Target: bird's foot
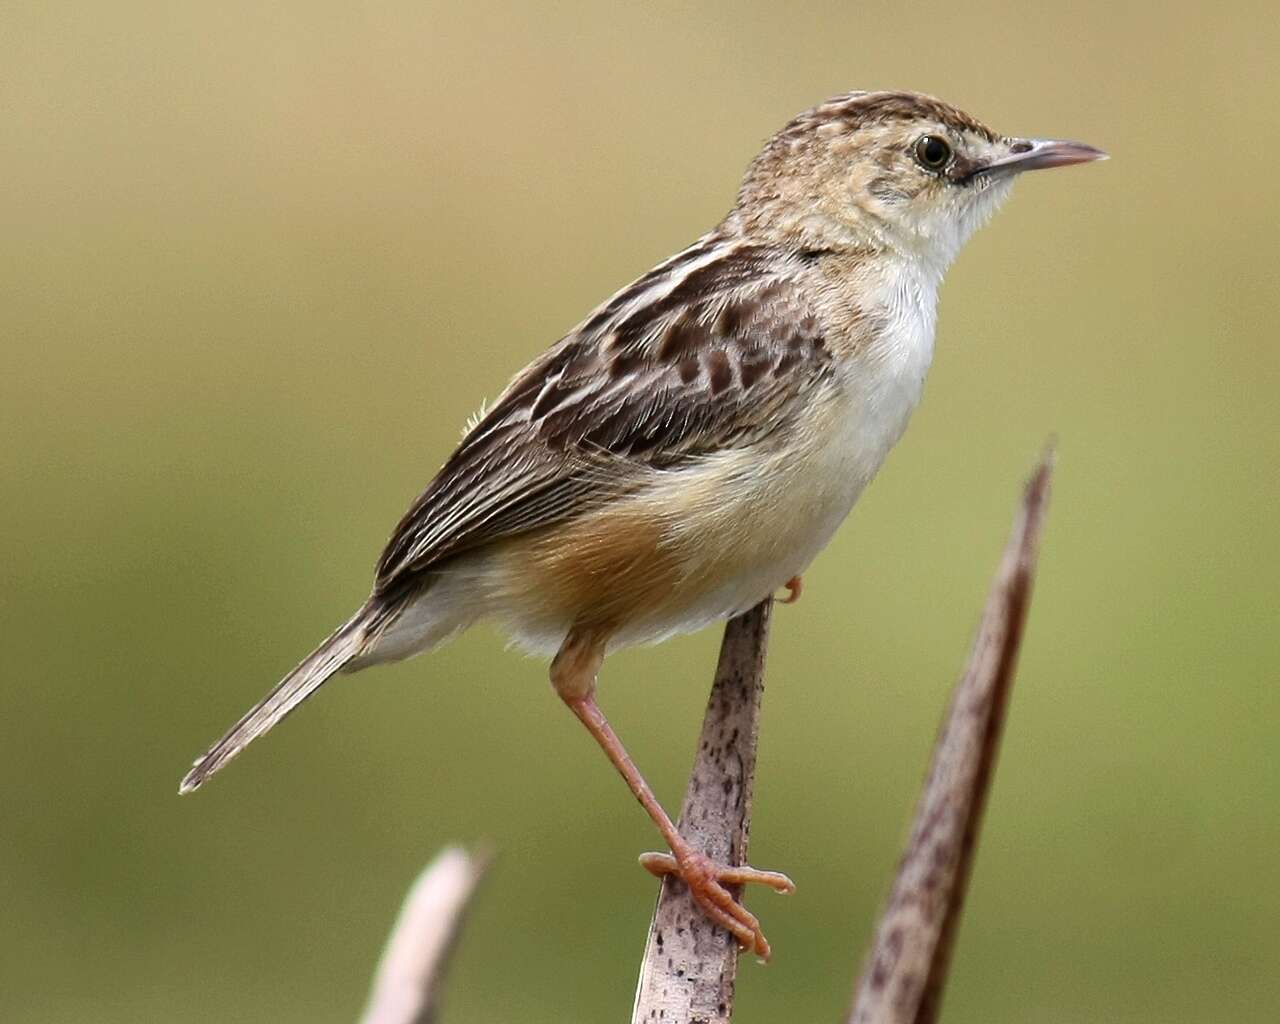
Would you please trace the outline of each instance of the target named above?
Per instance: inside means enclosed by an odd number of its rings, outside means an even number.
[[[784,585],[789,595],[780,602],[787,605],[796,603],[799,599],[801,595],[803,586],[802,577],[797,575],[788,580]]]
[[[743,949],[752,950],[766,962],[772,954],[757,918],[738,902],[726,886],[739,886],[751,883],[765,885],[780,893],[789,894],[795,890],[795,884],[784,874],[742,866],[722,865],[687,847],[676,854],[646,853],[639,858],[642,866],[655,876],[675,875],[685,882],[696,905],[711,922],[727,930]]]

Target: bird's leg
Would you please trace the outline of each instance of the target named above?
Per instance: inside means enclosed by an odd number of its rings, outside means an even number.
[[[672,854],[648,853],[640,858],[641,864],[654,875],[674,874],[685,882],[695,903],[709,920],[730,932],[743,948],[751,949],[767,961],[771,950],[757,919],[738,902],[726,887],[758,882],[785,894],[794,890],[794,884],[783,874],[748,867],[718,864],[689,845],[676,828],[608,722],[595,699],[595,681],[603,656],[606,638],[583,632],[571,631],[551,666],[551,679],[558,694],[591,733],[658,828]]]
[[[789,605],[797,602],[801,595],[803,587],[802,577],[798,575],[788,580],[784,585],[788,592],[788,596],[780,602]]]

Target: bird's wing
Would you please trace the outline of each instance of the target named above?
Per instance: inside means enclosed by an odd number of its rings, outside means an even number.
[[[764,440],[803,408],[812,393],[809,385],[832,371],[817,317],[804,299],[800,282],[811,270],[812,254],[792,254],[708,236],[616,294],[563,340],[521,373],[475,426],[402,519],[379,561],[375,589],[384,590],[465,550],[569,519],[640,484],[646,473],[670,469],[707,454]]]

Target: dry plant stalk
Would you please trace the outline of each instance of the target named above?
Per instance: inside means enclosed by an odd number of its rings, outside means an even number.
[[[677,827],[694,847],[718,862],[736,866],[746,863],[768,630],[773,605],[770,598],[727,624],[698,748]],[[633,1007],[632,1024],[722,1024],[732,1017],[738,946],[731,936],[704,918],[680,880],[670,875],[663,880],[650,928]]]
[[[1040,535],[1046,509],[1053,457],[1047,452],[1026,487],[1022,504],[989,595],[967,667],[954,691],[950,709],[940,731],[908,843],[855,993],[848,1024],[932,1024],[937,1018],[1006,711],[1031,592]]]
[[[360,1024],[430,1024],[436,1020],[442,978],[455,944],[469,903],[488,866],[490,858],[453,847],[444,849],[418,877],[406,898],[379,965],[371,994]]]
[[[907,847],[855,992],[847,1024],[933,1024],[937,1019],[1023,633],[1052,472],[1052,453],[1045,454],[1025,490],[1022,505],[991,589],[967,666],[956,686],[937,741]],[[746,860],[771,599],[728,623],[694,765],[679,820],[680,831],[698,849],[719,862],[737,865]],[[727,1024],[732,1018],[738,949],[731,936],[709,923],[693,904],[682,881],[665,877],[651,924],[633,1009],[632,1024]],[[488,863],[486,859],[448,848],[424,872],[411,891],[386,950],[362,1024],[429,1024],[434,1020],[441,973],[454,944],[465,908]]]

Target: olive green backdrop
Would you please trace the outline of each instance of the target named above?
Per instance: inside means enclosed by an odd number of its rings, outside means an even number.
[[[1076,137],[1110,150],[1110,163],[1031,176],[961,257],[944,290],[935,364],[922,408],[882,475],[774,625],[752,857],[797,879],[793,899],[753,896],[778,955],[770,968],[743,965],[740,1020],[836,1022],[890,876],[947,689],[958,671],[1024,475],[1050,432],[1060,436],[1060,467],[1027,644],[946,1008],[947,1022],[1274,1021],[1280,1002],[1278,536],[1280,392],[1276,265],[1280,112],[1274,64],[1280,38],[1272,4],[907,4],[493,5],[295,3],[5,4],[0,19],[0,1000],[4,1021],[353,1021],[404,888],[444,842],[488,839],[502,854],[463,943],[446,1006],[448,1024],[625,1020],[655,888],[634,860],[656,837],[599,753],[550,693],[544,670],[482,629],[429,658],[339,681],[198,795],[179,800],[175,785],[192,758],[363,597],[380,544],[480,402],[598,301],[717,221],[760,142],[800,108],[850,87],[912,87],[943,95],[1009,133]],[[718,630],[612,660],[603,681],[603,703],[664,800],[678,803],[714,662]]]

